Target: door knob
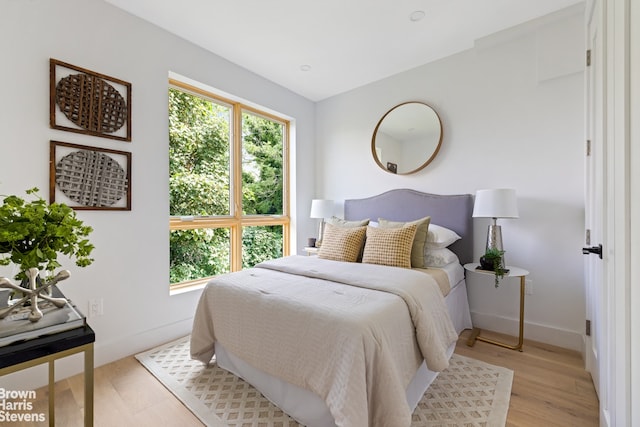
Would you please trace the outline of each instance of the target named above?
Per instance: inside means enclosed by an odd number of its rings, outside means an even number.
[[[582,250],[583,254],[587,255],[591,253],[597,254],[601,260],[603,258],[602,253],[602,244],[597,245],[599,246],[595,246],[588,248],[582,248]]]

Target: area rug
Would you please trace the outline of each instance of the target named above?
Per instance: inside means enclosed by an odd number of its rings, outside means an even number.
[[[241,379],[212,363],[206,366],[189,358],[189,337],[187,336],[135,356],[143,365],[152,374],[206,425],[212,427],[292,427],[300,425],[265,398],[253,387]],[[412,427],[451,427],[455,426],[476,427],[496,427],[505,426],[513,376],[513,371],[459,355],[454,354],[448,369],[440,374],[426,392],[413,414]]]

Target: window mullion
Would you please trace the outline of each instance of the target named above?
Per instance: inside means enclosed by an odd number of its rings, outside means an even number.
[[[242,271],[242,174],[242,111],[238,104],[233,104],[233,124],[232,147],[232,182],[233,215],[236,220],[236,226],[232,227],[231,232],[231,271]]]

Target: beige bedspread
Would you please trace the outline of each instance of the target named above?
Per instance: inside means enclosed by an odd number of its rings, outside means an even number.
[[[213,356],[215,341],[219,341],[231,352],[256,368],[293,384],[313,391],[325,401],[338,426],[410,426],[411,416],[404,391],[424,357],[430,370],[440,371],[448,367],[447,348],[458,338],[435,280],[422,272],[366,264],[337,262],[312,257],[292,256],[260,264],[255,268],[218,277],[207,284],[197,307],[191,339],[191,356],[207,364]]]

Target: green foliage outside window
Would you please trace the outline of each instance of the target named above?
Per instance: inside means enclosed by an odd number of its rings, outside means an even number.
[[[170,283],[179,283],[184,281],[213,276],[229,272],[230,248],[229,244],[230,234],[227,228],[212,229],[208,228],[193,230],[175,230],[170,232]]]
[[[243,228],[243,241],[242,268],[249,268],[262,261],[283,256],[282,226],[262,226],[260,227],[252,226]]]
[[[230,164],[229,109],[196,96],[174,89],[169,90],[169,145],[170,185],[170,216],[210,215],[229,215]]]
[[[273,215],[283,214],[283,125],[251,114],[243,114],[243,214],[248,215],[256,214]]]

